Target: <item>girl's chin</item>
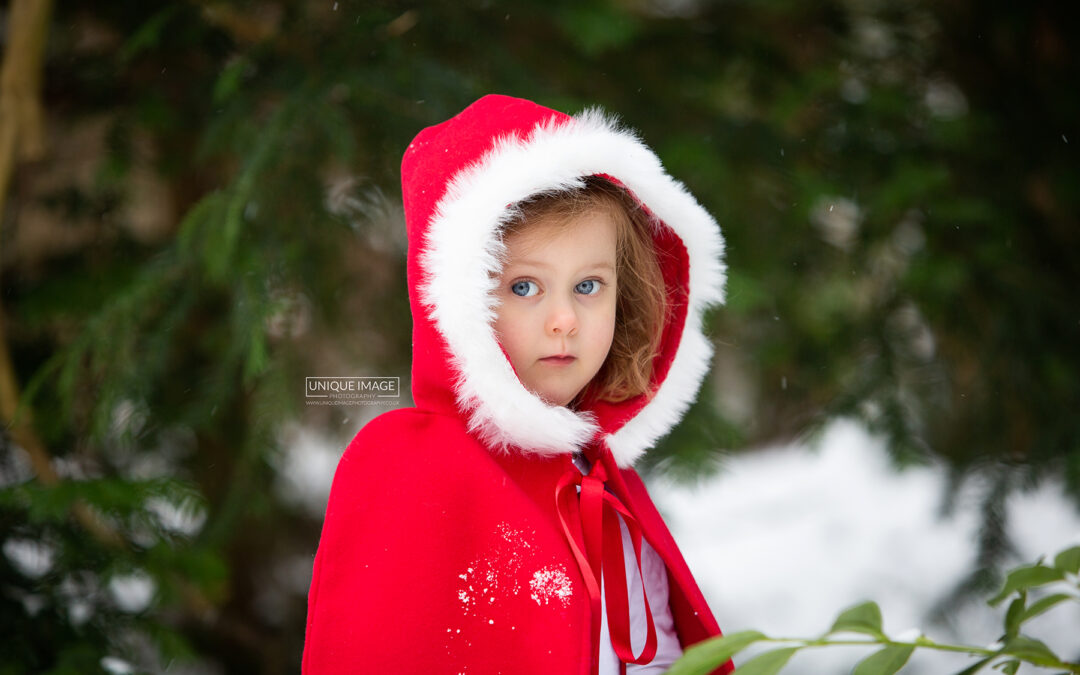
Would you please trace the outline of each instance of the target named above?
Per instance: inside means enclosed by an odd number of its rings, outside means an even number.
[[[546,403],[549,405],[558,406],[566,406],[571,402],[576,394],[572,395],[568,395],[551,392],[546,392],[538,390],[533,390],[533,393]]]
[[[566,388],[566,378],[542,378],[536,378],[539,382],[525,383],[528,390],[549,405],[558,406],[566,406],[571,403],[580,391],[580,388],[572,391]]]
[[[567,398],[554,398],[541,395],[540,398],[548,404],[554,406],[561,406],[565,407],[572,401],[573,397]]]

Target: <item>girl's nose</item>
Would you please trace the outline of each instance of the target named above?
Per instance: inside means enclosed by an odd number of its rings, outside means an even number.
[[[548,334],[566,337],[572,335],[576,332],[578,323],[576,313],[571,303],[564,300],[554,301],[547,316],[545,329]]]

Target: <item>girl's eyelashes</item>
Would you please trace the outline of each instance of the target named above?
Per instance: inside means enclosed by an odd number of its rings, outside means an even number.
[[[589,279],[578,283],[575,287],[575,292],[585,295],[594,295],[600,291],[604,282],[598,279]]]
[[[531,297],[537,295],[540,290],[539,285],[535,281],[527,279],[520,279],[511,283],[509,287],[510,292],[519,297]],[[589,279],[579,282],[574,288],[574,292],[583,295],[597,295],[605,284],[607,283],[600,279]]]

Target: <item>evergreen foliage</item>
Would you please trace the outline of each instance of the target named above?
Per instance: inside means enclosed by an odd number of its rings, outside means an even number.
[[[709,321],[717,346],[717,371],[681,427],[665,441],[646,468],[698,475],[721,453],[805,435],[835,416],[853,415],[888,437],[898,467],[942,457],[959,484],[975,475],[987,480],[978,567],[953,599],[991,590],[1007,553],[1004,504],[1009,495],[1057,475],[1080,498],[1080,317],[1077,312],[1080,65],[1065,29],[1077,18],[1067,4],[833,0],[821,3],[612,0],[398,3],[251,1],[56,3],[50,23],[42,76],[46,155],[17,165],[2,215],[2,335],[21,407],[0,441],[0,672],[92,673],[130,663],[141,673],[192,662],[222,672],[297,672],[303,636],[306,583],[320,518],[276,489],[294,422],[326,430],[344,443],[367,411],[305,408],[305,375],[408,375],[410,336],[398,178],[400,154],[418,129],[447,118],[486,92],[516,94],[571,113],[598,103],[636,129],[720,222],[727,240],[728,304]]]

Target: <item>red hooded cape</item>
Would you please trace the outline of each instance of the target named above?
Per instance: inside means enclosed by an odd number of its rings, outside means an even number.
[[[683,648],[721,632],[678,548],[632,464],[677,423],[696,394],[712,351],[701,329],[702,311],[723,299],[722,238],[715,222],[637,137],[594,109],[572,117],[524,100],[495,95],[483,97],[450,120],[422,131],[407,148],[402,165],[402,185],[409,240],[408,275],[413,326],[412,407],[386,412],[367,424],[347,447],[335,475],[311,582],[303,664],[304,673],[426,673],[589,674],[597,657],[599,613],[597,582],[603,569],[613,643],[619,632],[614,622],[625,615],[625,584],[618,607],[622,554],[615,511],[619,511],[633,535],[643,537],[660,555],[668,571],[670,610]],[[496,302],[491,294],[501,266],[500,226],[512,215],[508,207],[532,194],[578,186],[589,175],[606,175],[626,187],[653,217],[653,237],[672,308],[652,374],[656,394],[615,404],[597,403],[576,411],[547,404],[520,383],[491,327]],[[595,463],[585,478],[570,457],[580,450]],[[715,673],[732,672],[730,661]]]

